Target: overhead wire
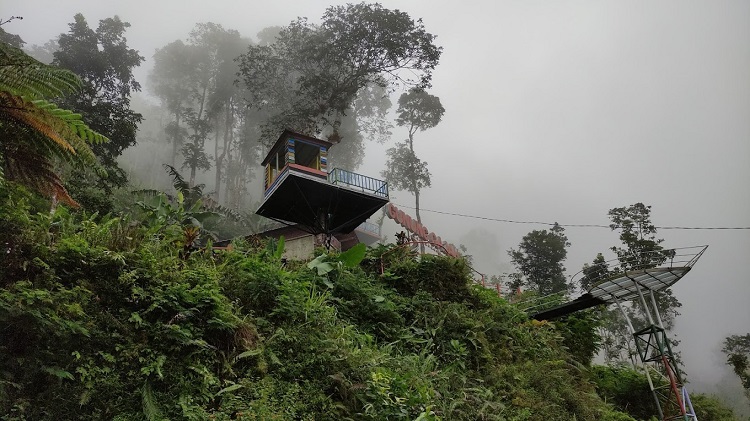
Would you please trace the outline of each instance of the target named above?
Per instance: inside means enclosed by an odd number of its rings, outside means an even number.
[[[420,208],[420,211],[452,216],[505,223],[522,224],[547,225],[554,226],[556,222],[532,221],[523,221],[488,217],[443,211]],[[677,226],[655,226],[656,229],[669,230],[750,230],[750,226],[746,227],[699,227]],[[566,228],[570,227],[581,228],[601,228],[612,229],[611,225],[593,224],[558,224],[560,226]],[[401,204],[395,204],[401,208],[416,209],[415,207]]]

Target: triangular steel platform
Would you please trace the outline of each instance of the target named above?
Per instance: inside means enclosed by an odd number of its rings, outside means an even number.
[[[257,214],[271,219],[300,224],[307,227],[315,234],[350,233],[389,201],[387,194],[376,194],[346,183],[335,184],[324,178],[309,174],[303,169],[288,168],[277,177],[267,194],[264,201],[256,212]]]
[[[608,262],[601,262],[601,277],[588,292],[573,301],[535,313],[531,317],[537,320],[550,320],[601,304],[615,304],[621,312],[632,336],[660,418],[665,421],[672,420],[692,421],[697,419],[684,384],[658,309],[655,293],[669,288],[687,274],[709,246],[698,246],[678,249],[663,250],[657,251],[664,258],[658,263],[670,263],[661,267],[648,267],[652,259],[642,259],[639,255],[632,256],[632,261],[644,263],[629,270],[610,273],[608,269]],[[622,304],[632,300],[637,300],[648,321],[648,325],[638,330],[634,328],[630,315],[624,309]],[[652,380],[649,364],[655,364],[665,380],[665,386],[656,386]],[[646,295],[651,299],[650,308],[646,301]]]

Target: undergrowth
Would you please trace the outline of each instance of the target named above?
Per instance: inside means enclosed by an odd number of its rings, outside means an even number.
[[[360,265],[347,265],[335,256],[323,257],[314,264],[330,263],[323,272],[303,264],[283,263],[274,249],[236,242],[231,251],[195,250],[188,254],[163,230],[121,218],[49,210],[22,189],[6,184],[0,190],[0,412],[2,420],[99,419],[132,420],[323,420],[327,419],[512,420],[633,420],[599,398],[587,363],[579,361],[566,349],[565,331],[550,323],[535,322],[493,292],[472,284],[466,265],[461,259],[425,256],[420,259],[387,245],[369,250]]]

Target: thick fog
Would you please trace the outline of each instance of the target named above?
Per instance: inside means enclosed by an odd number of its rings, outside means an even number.
[[[640,202],[652,206],[652,222],[661,227],[750,227],[750,1],[579,2],[503,1],[452,2],[386,0],[381,3],[421,19],[444,51],[434,75],[430,93],[439,96],[447,112],[438,127],[415,134],[415,150],[432,172],[432,187],[422,192],[423,223],[450,243],[466,245],[480,272],[499,275],[511,270],[507,250],[518,245],[523,235],[544,225],[503,223],[434,213],[429,210],[512,220],[608,225],[607,210]],[[735,393],[740,383],[725,365],[720,342],[728,335],[750,332],[750,277],[746,266],[750,253],[750,230],[709,230],[659,229],[666,248],[709,244],[707,252],[688,275],[673,287],[683,306],[675,329],[691,388],[709,392]],[[43,44],[66,30],[76,12],[82,12],[91,26],[115,13],[130,24],[127,43],[147,58],[135,75],[144,86],[155,49],[186,36],[197,22],[215,22],[253,39],[265,27],[283,25],[301,15],[317,21],[332,1],[139,1],[117,2],[71,1],[2,1],[4,14],[24,17],[3,27],[31,44]],[[566,266],[571,276],[600,252],[613,259],[608,248],[618,243],[617,234],[605,228],[569,228],[565,231],[571,243]],[[368,143],[364,162],[357,172],[377,177],[384,168],[387,148],[407,135],[397,127],[389,144]],[[408,211],[415,201],[409,193],[393,192],[392,202]],[[388,236],[397,230],[389,225]]]

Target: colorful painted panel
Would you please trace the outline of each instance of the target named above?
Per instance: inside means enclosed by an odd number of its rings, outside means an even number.
[[[327,172],[327,149],[324,147],[320,147],[320,158],[319,167],[318,169],[324,172]]]
[[[290,138],[287,142],[286,161],[288,163],[295,163],[295,140]]]

